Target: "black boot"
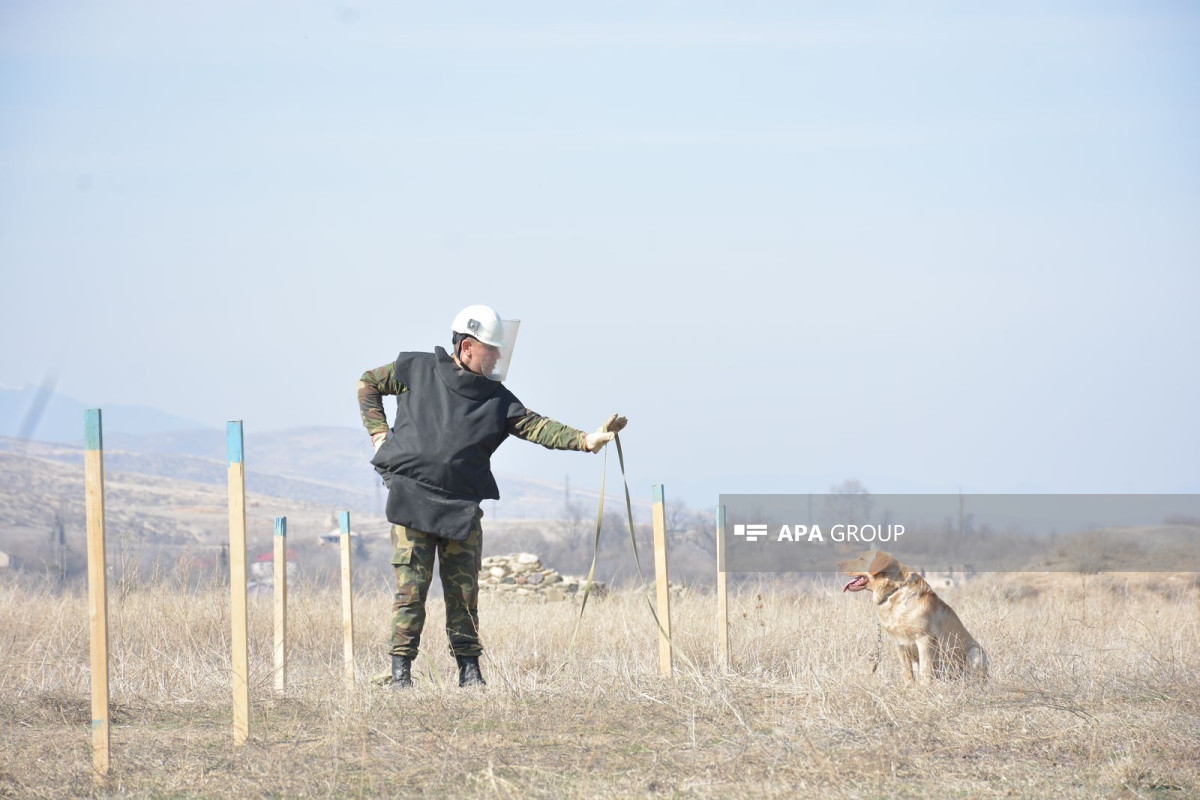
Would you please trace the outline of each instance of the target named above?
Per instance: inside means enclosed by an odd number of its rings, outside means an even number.
[[[482,676],[479,664],[479,658],[476,656],[456,656],[459,669],[459,687],[472,686],[485,686],[486,683]]]
[[[408,688],[412,687],[411,669],[412,662],[412,658],[407,656],[392,655],[391,659],[392,669],[392,688]]]

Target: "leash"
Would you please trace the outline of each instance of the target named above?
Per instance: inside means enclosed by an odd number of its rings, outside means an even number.
[[[676,649],[674,642],[662,624],[649,594],[636,541],[635,531],[632,515],[632,505],[623,453],[619,433],[615,433],[614,438],[623,482],[630,541],[638,572],[640,584],[649,609],[659,632],[666,640],[673,654],[688,666],[695,669],[695,664],[681,651]],[[577,636],[587,602],[592,590],[594,575],[598,558],[598,552],[603,519],[607,465],[607,448],[604,458],[596,527],[593,546],[593,557],[579,611],[569,645],[567,662],[573,658]]]
[[[602,527],[605,493],[607,466],[607,449],[605,449],[597,517],[593,546],[593,555],[579,611],[569,644],[567,660],[568,662],[573,658],[577,637],[585,608],[593,587],[595,571],[598,559],[598,552]],[[619,434],[615,437],[619,443]]]

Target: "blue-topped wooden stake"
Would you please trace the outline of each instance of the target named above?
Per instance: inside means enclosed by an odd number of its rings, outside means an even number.
[[[245,744],[249,734],[249,701],[246,530],[244,453],[243,444],[243,424],[241,420],[228,421],[227,431],[230,550],[230,581],[231,591],[233,722],[235,745]]]
[[[661,676],[670,678],[673,674],[671,639],[670,600],[666,536],[665,503],[664,486],[656,483],[652,488],[652,513],[654,553],[655,557],[656,609],[660,624],[659,645],[660,659],[659,663]]]
[[[355,682],[353,601],[353,584],[350,515],[348,511],[342,511],[339,517],[342,588],[345,681],[347,688],[353,687]]]
[[[275,690],[281,694],[286,691],[287,655],[287,538],[287,517],[276,517],[275,524],[273,569],[274,591],[274,650]]]
[[[243,430],[243,421],[237,420],[227,422],[227,443],[228,463],[231,465],[244,463]]]
[[[109,774],[110,740],[109,690],[108,679],[108,647],[105,524],[102,436],[102,417],[100,409],[87,409],[85,413],[85,479],[90,645],[93,764],[97,781],[101,781]]]

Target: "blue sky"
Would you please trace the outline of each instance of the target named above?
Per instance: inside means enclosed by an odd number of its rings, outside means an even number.
[[[1007,4],[984,10],[939,4],[651,3],[569,4],[122,3],[83,5],[9,2],[0,11],[0,295],[4,300],[0,384],[17,387],[57,374],[59,391],[89,404],[148,405],[213,425],[243,417],[248,430],[358,424],[353,385],[362,370],[445,341],[455,311],[481,301],[523,322],[508,384],[533,410],[590,429],[615,410],[631,416],[625,443],[636,493],[654,482],[700,506],[720,492],[811,492],[855,476],[874,491],[1199,491],[1200,342],[1200,14],[1186,3]],[[497,454],[496,471],[597,484],[599,460],[510,443]]]

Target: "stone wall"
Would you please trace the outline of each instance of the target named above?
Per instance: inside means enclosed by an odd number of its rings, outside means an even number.
[[[587,576],[563,576],[553,569],[543,566],[538,556],[528,553],[484,557],[479,577],[481,592],[544,602],[562,601],[571,598],[582,598]],[[607,587],[603,583],[593,581],[592,597],[599,597],[607,593]]]

